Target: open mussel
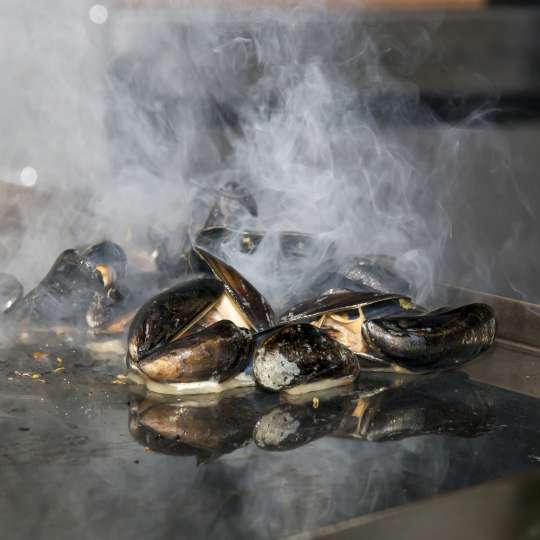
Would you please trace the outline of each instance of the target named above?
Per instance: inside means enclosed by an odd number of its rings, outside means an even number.
[[[197,248],[197,251],[203,260],[209,265],[216,277],[222,281],[225,287],[227,294],[244,313],[249,323],[249,327],[256,331],[263,331],[275,325],[275,315],[270,305],[264,297],[255,288],[250,282],[231,266],[209,252],[201,248]]]
[[[112,285],[116,280],[124,277],[127,269],[127,258],[123,249],[117,244],[110,241],[103,241],[79,250],[81,259],[85,264],[93,266],[99,273],[105,287]]]
[[[389,294],[374,292],[362,292],[344,291],[324,295],[290,307],[280,318],[281,323],[300,322],[308,322],[315,326],[324,330],[333,338],[355,353],[368,351],[361,332],[363,321],[374,316],[386,316],[398,313],[402,313],[413,307],[408,298],[398,294]]]
[[[256,382],[265,389],[272,391],[286,390],[295,393],[309,392],[352,382],[358,372],[358,364],[353,353],[319,329],[309,324],[292,324],[279,327],[260,338],[253,354],[253,372]]]
[[[364,322],[362,328],[362,335],[370,350],[379,353],[404,369],[414,372],[421,372],[454,368],[470,360],[488,348],[495,341],[496,323],[494,311],[490,306],[483,304],[471,304],[454,309],[440,310],[423,315],[407,316],[397,316],[374,319]]]
[[[128,337],[128,350],[132,360],[137,361],[154,351],[168,344],[175,339],[186,333],[190,328],[216,306],[224,293],[224,287],[221,282],[213,278],[202,278],[188,281],[164,291],[152,298],[140,308],[131,324]]]
[[[153,298],[141,307],[131,324],[128,336],[128,366],[140,376],[144,376],[143,382],[156,392],[182,393],[218,392],[232,386],[254,385],[252,377],[242,374],[246,367],[251,346],[251,331],[265,329],[273,324],[273,313],[269,305],[253,286],[231,267],[207,253],[202,253],[219,279],[205,277],[191,280],[164,291]]]
[[[9,312],[17,303],[22,298],[23,292],[23,288],[20,282],[13,276],[9,274],[0,273],[0,314]]]

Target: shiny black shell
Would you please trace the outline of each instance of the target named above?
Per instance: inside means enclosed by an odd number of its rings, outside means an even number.
[[[490,306],[483,304],[470,304],[459,308],[433,312],[418,316],[403,316],[375,319],[364,322],[362,329],[362,334],[370,349],[381,353],[398,365],[412,371],[427,371],[454,368],[470,360],[488,348],[495,341],[496,323],[494,311]]]
[[[350,375],[356,375],[358,371],[358,365],[355,355],[342,345],[329,337],[324,332],[309,324],[292,324],[277,328],[274,332],[270,332],[259,343],[253,354],[253,372],[256,382],[262,387],[271,391],[277,391],[290,387],[329,378],[338,378]]]
[[[239,328],[228,320],[222,320],[199,332],[189,335],[162,347],[146,356],[138,362],[139,369],[146,375],[152,379],[161,382],[187,383],[212,380],[222,382],[242,372],[247,366],[251,340],[250,334],[245,330]]]
[[[270,305],[262,295],[251,283],[232,267],[202,248],[195,249],[210,267],[218,279],[222,281],[227,292],[239,308],[243,311],[254,330],[258,332],[270,328],[275,325],[275,315]]]
[[[128,337],[128,350],[131,357],[136,362],[156,349],[169,343],[199,317],[214,305],[224,292],[224,285],[219,281],[212,278],[202,278],[185,282],[162,292],[144,304],[137,313],[130,327]]]

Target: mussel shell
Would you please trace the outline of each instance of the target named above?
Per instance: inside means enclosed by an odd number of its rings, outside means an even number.
[[[470,382],[467,377],[457,373],[424,377],[391,387],[367,398],[362,398],[362,411],[360,417],[351,416],[345,419],[340,429],[340,433],[371,441],[395,440],[433,433],[445,434],[463,437],[474,437],[491,430],[495,422],[493,398],[480,386]]]
[[[103,331],[107,333],[120,333],[127,329],[136,312],[142,304],[163,290],[169,281],[156,272],[142,272],[125,276],[120,279],[103,293],[95,293],[86,313],[86,319],[88,326],[96,331]]]
[[[245,330],[239,328],[230,321],[222,320],[201,331],[164,346],[144,357],[137,364],[139,369],[151,379],[161,382],[186,383],[211,380],[221,382],[241,373],[247,365],[251,339],[250,334]]]
[[[354,257],[341,266],[340,270],[344,277],[351,281],[368,288],[382,292],[395,293],[400,293],[405,295],[409,295],[411,290],[410,284],[395,271],[395,262],[392,258],[384,256],[364,256],[362,257]]]
[[[127,257],[123,249],[116,243],[109,241],[104,241],[92,245],[80,251],[80,255],[83,260],[95,267],[102,265],[109,266],[113,268],[117,279],[125,276],[127,267]]]
[[[73,324],[80,322],[84,317],[95,292],[104,293],[104,288],[101,276],[94,266],[85,261],[76,250],[68,249],[60,254],[47,274],[39,284],[27,294],[17,308],[17,318],[29,317],[34,322],[50,324],[59,322]]]
[[[350,400],[346,397],[339,397],[328,400],[320,399],[315,408],[312,402],[297,404],[283,403],[273,409],[258,420],[254,428],[253,437],[255,444],[261,449],[273,451],[283,451],[295,449],[334,432],[339,426],[350,407]]]
[[[488,348],[495,341],[496,323],[494,311],[490,306],[483,304],[471,304],[442,312],[438,310],[433,313],[417,316],[406,316],[375,319],[364,322],[362,326],[362,335],[370,349],[381,353],[400,366],[412,371],[427,371],[454,368],[470,360]]]
[[[362,292],[346,291],[323,295],[317,298],[305,301],[298,304],[287,309],[285,313],[281,315],[280,322],[290,322],[315,320],[325,314],[330,313],[337,313],[357,308],[362,308],[363,310],[368,306],[396,299],[409,299],[399,294],[395,294],[374,292]]]
[[[275,332],[270,332],[261,340],[253,354],[253,372],[256,382],[265,389],[275,391],[324,379],[333,379],[357,374],[358,366],[355,355],[342,345],[329,337],[322,331],[309,324],[292,324],[277,328]]]
[[[256,217],[258,214],[258,208],[255,198],[245,186],[235,181],[228,181],[219,188],[216,200],[210,210],[203,228],[218,226],[224,226],[231,227],[240,226],[243,220],[249,216]]]
[[[224,292],[224,285],[219,281],[212,278],[201,278],[185,282],[162,292],[144,304],[137,313],[131,324],[128,336],[128,350],[132,360],[136,361],[141,359],[156,349],[169,343],[214,305]]]
[[[0,273],[0,313],[6,313],[22,298],[23,292],[23,288],[20,282],[13,276],[9,274]]]
[[[199,247],[195,249],[210,267],[218,279],[222,281],[227,292],[236,304],[246,316],[253,329],[258,332],[270,328],[275,325],[275,316],[271,307],[267,301],[248,280],[232,267],[207,251]]]

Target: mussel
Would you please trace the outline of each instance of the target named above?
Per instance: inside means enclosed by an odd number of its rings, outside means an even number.
[[[198,278],[178,285],[159,294],[142,306],[131,324],[128,336],[128,366],[145,377],[147,387],[159,392],[211,392],[222,391],[231,386],[255,384],[250,376],[240,377],[246,368],[251,346],[251,331],[263,330],[274,324],[274,316],[270,307],[258,291],[235,270],[210,254],[203,252],[203,256],[219,278]]]
[[[359,367],[354,354],[345,347],[331,338],[323,331],[309,324],[287,324],[268,332],[259,340],[253,355],[253,372],[256,382],[265,389],[272,391],[287,390],[296,393],[309,392],[352,382],[357,374]]]
[[[362,327],[362,335],[370,350],[378,352],[399,366],[413,372],[421,372],[454,368],[470,360],[488,348],[495,341],[496,323],[494,311],[490,306],[476,303],[453,309],[439,310],[423,315],[390,317],[374,319],[365,322]]]
[[[156,272],[143,272],[129,275],[119,280],[103,292],[96,292],[86,312],[86,323],[96,334],[114,334],[123,333],[128,327],[141,305],[166,287],[169,281]]]
[[[366,319],[378,315],[389,315],[402,312],[413,307],[409,298],[397,294],[387,294],[375,292],[359,292],[345,291],[325,295],[290,307],[280,318],[280,322],[309,322],[315,326],[324,329],[332,337],[355,353],[366,352],[367,350],[361,331],[362,325]]]
[[[187,336],[180,340],[166,345],[140,359],[136,366],[147,376],[152,380],[168,383],[192,383],[209,380],[220,382],[239,374],[246,368],[251,341],[249,331],[238,327],[228,320],[222,320],[199,332]]]
[[[127,270],[127,258],[125,252],[119,245],[109,241],[103,241],[79,250],[82,261],[86,264],[93,266],[99,273],[105,287],[112,285],[116,280],[124,277]]]
[[[0,273],[0,313],[6,313],[12,309],[22,297],[23,293],[23,288],[20,282],[10,274]]]

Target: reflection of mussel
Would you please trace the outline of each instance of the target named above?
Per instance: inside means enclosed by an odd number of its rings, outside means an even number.
[[[148,399],[132,399],[130,407],[129,429],[134,438],[143,445],[157,452],[175,455],[194,455],[201,461],[209,461],[221,455],[229,453],[249,443],[257,419],[269,406],[269,398],[255,400],[251,394],[244,391],[232,391],[213,398],[199,396],[180,400]]]
[[[328,390],[317,394],[310,394],[307,398],[292,402],[282,403],[260,418],[255,426],[253,438],[256,445],[265,450],[289,450],[300,447],[311,442],[334,432],[340,425],[351,406],[351,401],[348,394],[333,390]]]
[[[453,435],[463,437],[472,437],[491,430],[495,422],[493,400],[483,387],[472,382],[463,374],[439,374],[408,381],[402,378],[396,384],[390,376],[385,380],[389,387],[357,398],[348,416],[344,418],[338,435],[374,441],[394,440],[433,433]]]

